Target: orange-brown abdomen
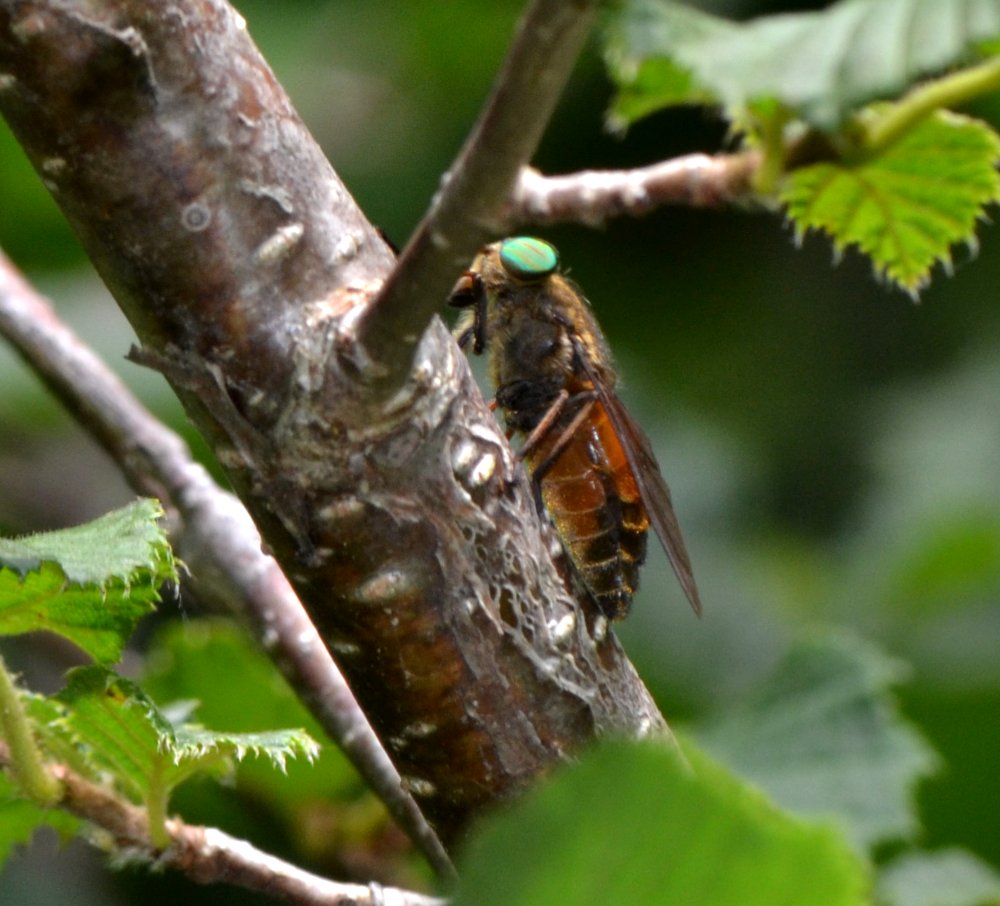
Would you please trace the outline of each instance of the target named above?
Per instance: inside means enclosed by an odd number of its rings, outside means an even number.
[[[639,566],[644,562],[649,520],[624,451],[603,405],[598,400],[552,464],[547,466],[541,478],[541,496],[547,510],[574,565],[594,599],[609,619],[620,619],[627,615],[638,581]],[[532,472],[550,458],[551,452],[560,439],[558,430],[553,430],[526,458]]]

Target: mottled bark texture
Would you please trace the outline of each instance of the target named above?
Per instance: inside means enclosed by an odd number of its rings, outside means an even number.
[[[248,37],[242,19],[222,0],[109,0],[29,2],[0,1],[0,107],[142,340],[141,358],[163,370],[214,449],[423,809],[446,842],[454,842],[474,814],[516,792],[596,734],[664,732],[663,720],[612,635],[584,617],[546,553],[553,543],[534,515],[530,493],[445,328],[435,319],[422,338],[408,382],[386,402],[370,390],[377,378],[353,334],[358,317],[393,265],[391,255],[342,186]]]

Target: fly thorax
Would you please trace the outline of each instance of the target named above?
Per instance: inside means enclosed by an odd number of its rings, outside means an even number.
[[[571,349],[563,328],[550,322],[525,317],[512,319],[501,335],[498,353],[498,376],[500,384],[523,379],[561,376],[565,381],[570,375]]]

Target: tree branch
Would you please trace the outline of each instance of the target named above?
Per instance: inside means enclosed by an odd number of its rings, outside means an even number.
[[[366,312],[359,327],[359,342],[377,366],[377,377],[388,392],[398,387],[408,373],[417,343],[432,315],[436,312],[462,269],[467,266],[480,246],[504,232],[504,210],[521,168],[531,160],[597,13],[594,0],[533,0],[523,17],[491,95],[465,145],[442,181],[442,188],[404,250],[375,303]]]
[[[441,844],[407,791],[295,594],[274,559],[262,553],[260,536],[240,501],[217,486],[203,467],[193,461],[184,441],[151,415],[107,366],[86,347],[0,251],[0,332],[75,418],[112,456],[135,491],[159,497],[169,515],[174,545],[184,561],[200,598],[215,609],[237,613],[253,630],[262,648],[268,652],[332,740],[338,745],[398,823],[409,834],[441,877],[452,878],[455,872]]]
[[[94,784],[61,764],[48,765],[52,780],[61,787],[61,795],[54,804],[107,832],[120,850],[142,854],[158,866],[174,868],[200,884],[225,883],[272,896],[289,903],[309,906],[444,906],[445,901],[410,891],[373,885],[364,886],[331,881],[310,873],[259,850],[250,844],[216,829],[187,824],[176,818],[168,820],[167,829],[172,843],[160,851],[152,844],[145,812],[104,787]],[[10,749],[0,739],[0,768],[11,768]]]
[[[453,262],[418,269],[431,282],[405,280],[392,312],[417,307],[387,332],[379,353],[393,357],[391,332],[401,330],[391,370],[405,373],[420,334],[411,376],[393,398],[373,391],[366,349],[357,342],[358,320],[392,265],[391,255],[328,165],[246,34],[242,21],[223,0],[94,0],[84,6],[52,0],[0,4],[0,108],[143,342],[143,358],[163,370],[222,464],[274,556],[282,566],[407,786],[447,847],[456,842],[479,813],[513,796],[595,736],[668,734],[662,717],[605,622],[580,606],[549,555],[559,545],[538,518],[530,488],[475,386],[464,358],[439,321],[425,322],[466,255],[499,212],[530,142],[517,138],[513,152],[492,125],[504,157],[503,178],[483,185],[468,171],[445,208],[439,204],[416,247],[445,236]],[[551,49],[552,74],[531,87],[549,104],[565,77],[594,5],[537,0],[554,32],[524,41]],[[516,113],[497,98],[505,128],[540,133],[533,111]],[[481,187],[491,202],[453,224],[444,213],[458,214]]]
[[[624,215],[642,216],[662,205],[681,204],[691,207],[715,207],[747,198],[751,192],[753,176],[760,164],[760,154],[754,151],[728,155],[693,154],[630,170],[599,171],[591,170],[560,176],[544,176],[536,170],[526,167],[521,170],[506,211],[508,229],[521,224],[539,225],[571,221],[598,227],[610,218]]]

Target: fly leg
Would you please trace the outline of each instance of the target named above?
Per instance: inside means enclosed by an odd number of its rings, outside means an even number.
[[[486,343],[486,310],[488,299],[482,278],[476,272],[466,271],[458,281],[447,301],[450,306],[457,308],[472,308],[473,314],[472,324],[464,329],[457,337],[458,346],[464,349],[469,340],[473,340],[473,352],[478,355],[484,351]]]
[[[488,404],[488,407],[491,413],[495,413],[500,406],[498,401],[495,396]],[[508,426],[505,430],[506,439],[510,442],[517,431],[513,428]]]
[[[534,470],[533,477],[539,481],[559,457],[580,426],[586,419],[597,399],[595,391],[585,391],[571,396],[563,389],[543,418],[527,437],[521,447],[518,454],[520,458],[524,458],[544,439],[551,433],[560,415],[571,406],[580,405],[580,409],[575,415],[572,420],[560,434],[546,457]]]
[[[575,434],[588,417],[598,397],[594,391],[585,391],[572,395],[564,388],[560,392],[542,419],[529,434],[518,452],[518,458],[523,459],[536,447],[553,432],[560,417],[571,407],[580,407],[569,423],[559,434],[545,458],[532,471],[532,489],[537,509],[542,512],[544,507],[541,492],[541,483],[546,473],[555,463]]]

